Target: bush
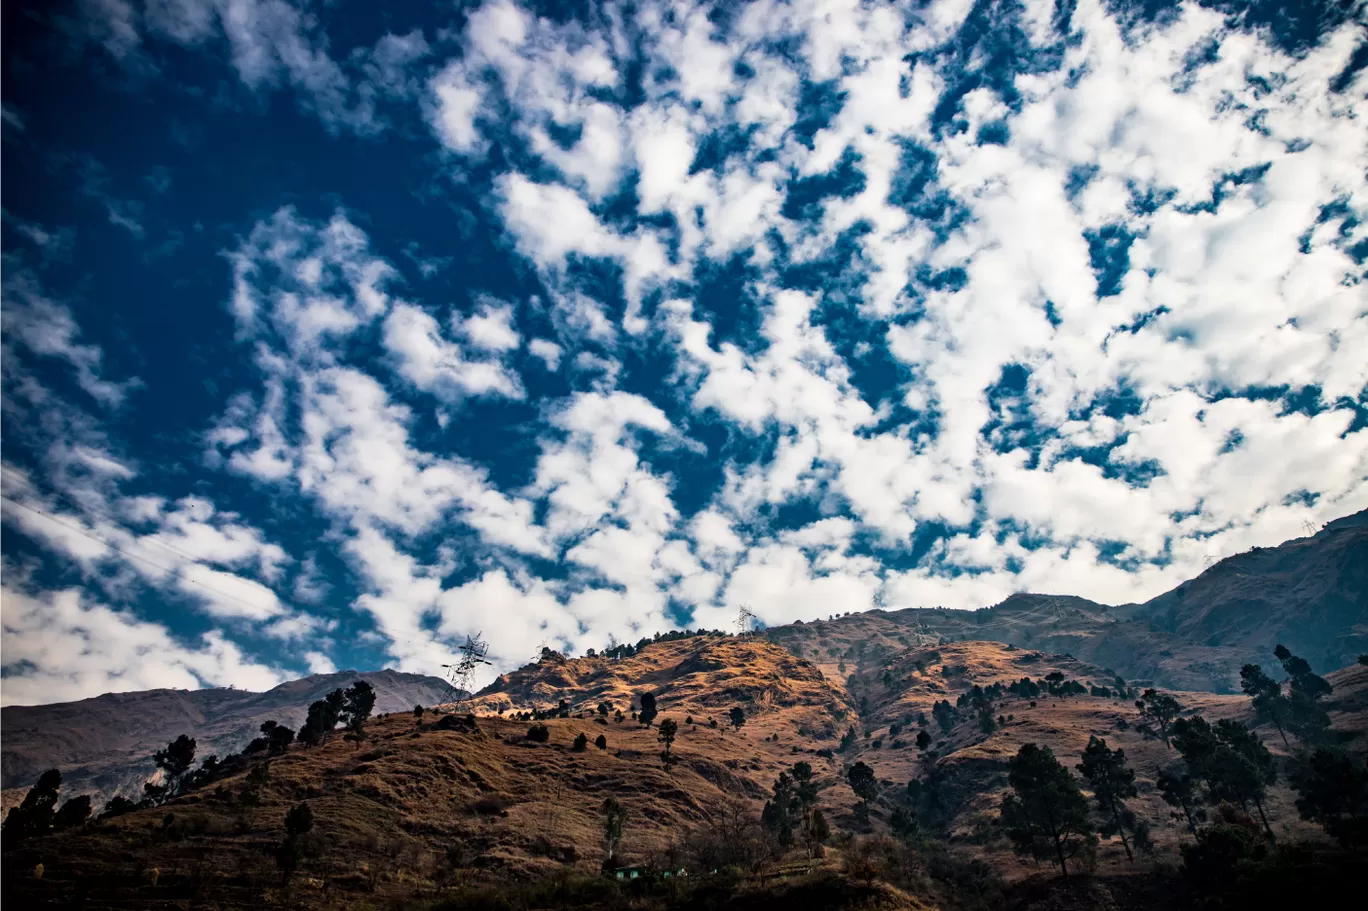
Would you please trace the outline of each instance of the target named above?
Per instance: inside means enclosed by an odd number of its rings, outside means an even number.
[[[595,741],[595,746],[601,750],[606,750],[607,746],[606,735],[600,734]]]
[[[477,815],[484,816],[498,816],[505,814],[509,804],[505,799],[497,795],[485,795],[471,802],[470,810]]]
[[[572,749],[576,752],[583,752],[586,750],[588,741],[587,735],[582,732],[576,736],[573,742]]]
[[[532,741],[538,743],[546,743],[549,739],[549,729],[546,725],[538,723],[533,725],[528,729],[527,738]]]

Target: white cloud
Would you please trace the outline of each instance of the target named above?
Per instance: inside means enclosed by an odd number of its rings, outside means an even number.
[[[4,704],[32,704],[76,700],[104,693],[160,688],[194,689],[203,686],[233,686],[244,689],[264,691],[285,679],[279,670],[247,660],[238,647],[215,630],[205,634],[195,644],[185,644],[173,638],[165,627],[86,599],[77,590],[69,589],[35,597],[6,586],[3,599],[5,683],[3,691]]]

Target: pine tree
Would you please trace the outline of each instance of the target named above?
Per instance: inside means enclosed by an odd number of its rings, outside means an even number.
[[[1147,832],[1143,829],[1144,825],[1126,805],[1126,799],[1136,797],[1135,774],[1127,765],[1123,749],[1109,749],[1105,740],[1092,736],[1082,755],[1082,761],[1077,768],[1093,792],[1095,801],[1104,818],[1100,831],[1103,836],[1119,835],[1128,860],[1133,860],[1131,842],[1127,837],[1127,832],[1138,834],[1142,843],[1147,843]]]
[[[1298,794],[1296,805],[1302,818],[1319,823],[1326,832],[1346,846],[1368,844],[1368,768],[1364,763],[1339,751],[1321,748],[1308,755],[1303,754],[1293,766],[1290,777],[1292,787]]]
[[[1002,798],[1001,818],[1017,853],[1041,859],[1052,858],[1058,863],[1064,876],[1068,876],[1067,861],[1091,848],[1096,839],[1089,819],[1087,803],[1072,775],[1057,760],[1049,748],[1029,743],[1022,746],[1010,764],[1008,778],[1014,792]]]
[[[1193,777],[1181,763],[1160,772],[1156,779],[1156,786],[1165,802],[1169,805],[1179,809],[1191,832],[1196,837],[1197,831],[1196,821],[1203,818],[1203,813]]]
[[[1316,744],[1325,741],[1330,724],[1329,716],[1319,702],[1323,697],[1331,694],[1333,688],[1325,679],[1313,673],[1308,662],[1294,655],[1285,646],[1277,645],[1274,652],[1289,677],[1288,712],[1288,728],[1305,743]]]
[[[335,729],[341,718],[342,709],[345,702],[345,692],[341,689],[335,689],[324,698],[310,704],[305,725],[299,730],[298,739],[307,745],[312,746],[325,742],[327,735]]]
[[[772,788],[773,797],[765,803],[761,817],[762,824],[776,839],[781,846],[789,846],[793,844],[795,824],[798,807],[793,781],[786,772],[780,772]]]
[[[641,707],[638,716],[640,723],[649,728],[658,714],[655,694],[648,692],[641,695],[640,700]]]
[[[1290,712],[1290,702],[1283,693],[1280,684],[1264,673],[1259,665],[1245,664],[1240,671],[1242,691],[1251,698],[1256,717],[1275,726],[1285,746],[1288,745],[1286,726]]]
[[[861,761],[855,763],[847,772],[847,780],[852,790],[861,801],[859,810],[862,818],[868,818],[869,802],[878,794],[877,781],[873,769]]]
[[[729,718],[734,729],[738,730],[744,725],[746,720],[744,710],[739,707],[733,707],[729,713]]]
[[[606,736],[602,734],[599,734],[595,741],[595,746],[601,750],[607,750],[607,745]]]
[[[587,735],[581,732],[574,738],[572,745],[572,750],[575,752],[586,752],[588,741]]]
[[[1182,709],[1180,703],[1173,697],[1150,688],[1144,691],[1141,698],[1134,703],[1141,713],[1142,722],[1140,729],[1162,739],[1166,746],[1171,747],[1172,728]]]
[[[667,718],[661,722],[658,733],[658,740],[664,744],[663,758],[668,762],[671,756],[671,748],[677,734],[678,727],[676,722],[672,719]]]
[[[346,738],[353,740],[357,745],[365,736],[365,725],[370,716],[375,704],[376,696],[374,689],[364,681],[356,681],[345,693],[342,713],[348,733]]]

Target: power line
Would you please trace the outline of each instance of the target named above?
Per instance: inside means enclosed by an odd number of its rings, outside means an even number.
[[[169,574],[178,574],[181,580],[197,586],[219,597],[241,604],[254,610],[260,610],[261,605],[252,603],[241,598],[222,591],[188,576],[182,571],[175,568],[164,566],[144,556],[131,553],[105,539],[79,527],[64,521],[60,518],[0,492],[0,499],[39,515],[59,525],[85,537],[103,544],[127,559],[140,561]],[[271,588],[266,589],[280,601],[279,597]],[[196,566],[201,566],[200,561],[191,559]]]
[[[104,519],[114,525],[131,534],[138,534],[125,527],[122,520],[106,512],[79,501],[68,493],[55,489],[51,490],[52,495],[81,511],[89,512]],[[140,541],[156,545],[174,553],[191,562],[199,563],[202,558],[188,553],[166,542],[159,540],[144,540],[140,535]],[[28,478],[19,477],[19,482],[38,494],[44,493]],[[13,468],[0,467],[0,471],[7,471],[12,475],[18,476]]]

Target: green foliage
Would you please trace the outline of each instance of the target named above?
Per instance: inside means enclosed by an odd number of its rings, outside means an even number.
[[[914,813],[906,808],[899,806],[894,809],[889,820],[891,829],[894,835],[905,840],[913,839],[918,835],[919,829],[917,819]]]
[[[305,724],[298,733],[298,740],[309,746],[314,746],[324,742],[326,736],[336,728],[340,720],[346,697],[343,689],[335,689],[324,698],[310,704]]]
[[[602,818],[602,831],[605,855],[605,864],[615,857],[623,836],[624,826],[629,817],[627,811],[616,798],[610,796],[604,800],[600,808],[600,814]]]
[[[1313,673],[1308,662],[1294,655],[1282,645],[1277,645],[1274,651],[1288,677],[1287,716],[1287,727],[1304,743],[1319,744],[1327,740],[1330,723],[1329,716],[1319,702],[1323,697],[1331,694],[1333,688],[1325,679]]]
[[[1132,843],[1149,844],[1147,827],[1124,802],[1136,796],[1135,773],[1127,765],[1123,749],[1109,749],[1105,740],[1092,736],[1082,755],[1082,761],[1077,768],[1093,792],[1095,802],[1103,818],[1099,831],[1105,836],[1119,835],[1128,858],[1133,860]]]
[[[729,719],[734,729],[739,730],[745,723],[746,719],[744,710],[739,707],[733,707],[729,712]]]
[[[658,739],[664,746],[663,756],[668,760],[671,754],[672,745],[676,737],[678,729],[677,723],[672,719],[667,718],[661,722],[658,733]]]
[[[1139,728],[1142,732],[1162,739],[1166,746],[1172,746],[1171,742],[1172,726],[1182,710],[1181,704],[1173,697],[1151,688],[1146,690],[1135,704],[1140,713],[1142,721]]]
[[[869,801],[878,795],[877,780],[873,768],[862,762],[856,762],[847,772],[846,778],[853,792],[867,811]]]
[[[575,752],[586,752],[588,741],[587,735],[581,732],[574,738],[572,745],[572,750]]]
[[[1326,832],[1346,846],[1368,844],[1368,767],[1362,762],[1339,751],[1321,748],[1308,755],[1303,753],[1293,765],[1290,775],[1291,785],[1298,795],[1296,805],[1302,818],[1319,823]]]
[[[537,743],[546,743],[549,739],[549,729],[545,724],[537,723],[529,727],[526,737],[530,740]]]
[[[357,681],[345,691],[341,715],[350,738],[358,742],[364,738],[364,729],[374,707],[376,696],[374,689],[364,681]]]
[[[1201,716],[1176,720],[1173,726],[1173,745],[1182,755],[1193,775],[1205,784],[1207,801],[1214,805],[1224,801],[1232,801],[1247,809],[1251,802],[1257,808],[1270,841],[1274,838],[1263,807],[1267,787],[1276,781],[1276,766],[1270,753],[1254,733],[1241,723],[1223,719],[1213,727]]]
[[[1039,859],[1052,859],[1058,864],[1064,876],[1068,877],[1068,861],[1091,850],[1096,840],[1089,818],[1087,803],[1072,775],[1054,756],[1049,748],[1030,743],[1022,746],[1010,763],[1008,776],[1013,792],[1002,799],[1001,819],[1017,853]]]
[[[1245,663],[1240,672],[1242,691],[1251,698],[1256,717],[1264,722],[1273,724],[1278,731],[1284,743],[1287,743],[1286,729],[1290,714],[1290,702],[1282,692],[1281,686],[1264,672],[1259,665]]]
[[[11,809],[5,819],[2,829],[5,838],[17,840],[48,832],[54,822],[61,781],[59,770],[52,769],[42,773],[35,784],[28,792],[20,805]]]
[[[597,710],[599,716],[606,718],[612,711],[612,706],[606,700],[598,705]]]
[[[840,750],[845,751],[854,746],[857,741],[857,734],[854,727],[850,726],[845,734],[841,737]]]
[[[304,855],[306,844],[305,840],[314,827],[314,815],[307,803],[302,802],[288,810],[284,821],[286,837],[278,847],[276,853],[277,864],[287,880],[297,869]]]
[[[1156,786],[1165,802],[1179,811],[1174,813],[1175,817],[1181,815],[1194,837],[1198,831],[1196,823],[1205,819],[1205,812],[1202,807],[1195,780],[1186,767],[1180,763],[1174,766],[1160,771],[1156,779]]]
[[[943,732],[948,733],[952,730],[958,718],[959,712],[946,700],[936,701],[933,707],[933,716],[941,728]]]

